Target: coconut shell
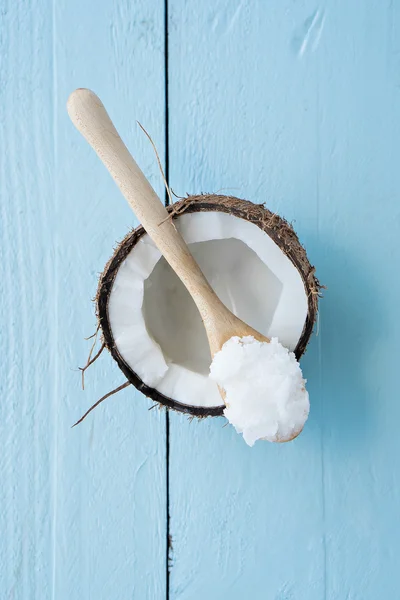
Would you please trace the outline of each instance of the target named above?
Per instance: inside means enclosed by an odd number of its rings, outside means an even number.
[[[167,208],[172,218],[177,219],[181,214],[208,211],[224,212],[253,223],[270,236],[296,267],[304,283],[308,299],[308,313],[301,336],[294,352],[298,360],[304,354],[316,320],[321,287],[315,275],[315,269],[308,260],[305,249],[301,245],[293,228],[285,219],[273,213],[264,206],[230,196],[209,194],[190,196]],[[102,331],[104,344],[128,380],[142,393],[156,402],[171,409],[198,417],[219,416],[223,415],[223,406],[213,407],[202,407],[183,404],[158,392],[157,390],[146,385],[124,360],[115,344],[108,316],[108,301],[117,272],[121,264],[145,232],[143,226],[138,226],[127,235],[118,245],[100,277],[96,298],[98,322]]]

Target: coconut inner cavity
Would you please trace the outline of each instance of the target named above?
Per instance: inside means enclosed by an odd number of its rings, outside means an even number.
[[[209,378],[211,358],[205,331],[196,307],[189,294],[147,235],[143,235],[118,270],[109,299],[108,313],[115,344],[126,363],[147,385],[183,404],[208,407],[221,406],[222,402],[216,383]],[[269,337],[277,337],[285,347],[294,350],[302,333],[307,315],[307,298],[303,282],[297,269],[268,235],[254,224],[229,214],[217,212],[183,214],[175,222],[208,280],[218,295],[231,311],[254,328]]]
[[[214,290],[222,301],[235,314],[239,314],[244,321],[256,329],[268,330],[282,291],[282,283],[259,258],[256,253],[240,240],[230,238],[190,244],[190,250]],[[143,313],[148,332],[161,347],[167,360],[201,374],[208,375],[211,361],[211,357],[206,334],[200,315],[189,293],[163,257],[158,262],[144,285]],[[263,295],[268,288],[268,297]]]

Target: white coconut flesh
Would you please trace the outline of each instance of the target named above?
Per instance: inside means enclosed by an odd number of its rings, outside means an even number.
[[[109,298],[108,316],[114,343],[125,362],[147,386],[180,403],[196,407],[218,407],[223,404],[216,383],[209,378],[211,356],[203,324],[196,307],[188,292],[147,235],[143,235],[119,267]],[[184,214],[174,221],[215,292],[233,313],[264,335],[277,338],[287,349],[294,350],[302,334],[308,311],[307,293],[299,271],[274,241],[255,224],[230,214],[219,212],[198,212]]]

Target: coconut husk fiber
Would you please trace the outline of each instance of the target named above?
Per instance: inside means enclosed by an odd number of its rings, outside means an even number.
[[[297,269],[303,281],[308,299],[308,312],[303,331],[295,350],[296,359],[300,359],[305,351],[317,317],[321,287],[315,275],[315,268],[310,264],[305,251],[291,225],[283,218],[267,209],[264,205],[257,205],[251,202],[231,196],[211,194],[189,196],[175,203],[167,208],[171,219],[179,219],[181,214],[209,211],[214,211],[227,213],[250,222],[264,231],[276,243]],[[108,315],[108,303],[114,280],[120,265],[145,233],[143,226],[138,226],[127,235],[116,247],[113,255],[106,265],[100,277],[95,303],[98,321],[102,334],[102,341],[130,383],[145,395],[161,405],[196,417],[219,416],[223,414],[223,406],[213,407],[204,407],[185,405],[165,396],[144,383],[140,378],[125,362],[114,341]]]

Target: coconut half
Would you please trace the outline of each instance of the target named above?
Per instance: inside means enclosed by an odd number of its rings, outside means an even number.
[[[216,384],[209,377],[211,357],[204,327],[196,307],[188,292],[140,225],[119,244],[100,279],[97,297],[97,311],[105,345],[129,381],[148,397],[168,407],[199,417],[222,415],[224,406]],[[277,337],[282,344],[295,352],[297,359],[303,354],[312,332],[317,313],[319,285],[305,252],[292,228],[286,221],[262,206],[232,197],[214,195],[188,196],[167,209],[209,282],[220,298],[233,313],[267,337]]]

